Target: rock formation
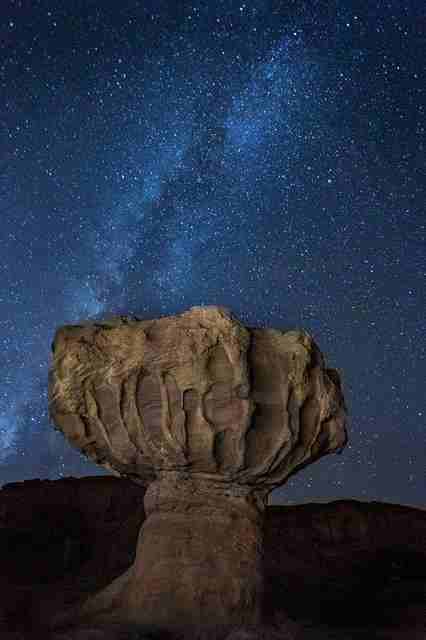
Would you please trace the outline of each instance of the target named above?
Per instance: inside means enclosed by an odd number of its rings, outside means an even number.
[[[306,332],[245,328],[224,309],[213,307],[195,307],[181,315],[145,321],[121,317],[110,322],[63,327],[57,331],[53,345],[53,361],[49,388],[51,417],[71,443],[100,465],[147,487],[144,500],[146,515],[131,568],[85,604],[79,614],[102,621],[124,621],[169,629],[191,626],[254,624],[260,620],[264,587],[263,564],[263,517],[267,494],[304,466],[327,453],[341,449],[346,442],[345,407],[337,371],[325,368],[321,352]]]

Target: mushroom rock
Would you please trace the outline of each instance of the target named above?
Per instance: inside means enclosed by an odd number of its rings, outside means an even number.
[[[105,468],[147,487],[144,498],[146,518],[140,531],[134,563],[129,570],[83,604],[78,616],[97,620],[148,624],[167,629],[195,626],[256,624],[261,621],[263,591],[263,523],[267,494],[298,470],[327,453],[340,450],[346,444],[346,410],[337,371],[326,368],[321,353],[311,337],[305,331],[246,328],[224,308],[194,307],[180,315],[150,320],[122,317],[108,321],[61,327],[55,334],[49,384],[50,416],[74,447]]]

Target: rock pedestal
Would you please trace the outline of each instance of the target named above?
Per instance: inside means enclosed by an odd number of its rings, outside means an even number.
[[[111,585],[87,601],[79,614],[100,619],[155,625],[166,629],[184,626],[254,624],[261,619],[263,584],[263,515],[267,494],[298,470],[324,454],[341,449],[346,442],[345,407],[337,371],[325,367],[321,353],[309,335],[302,331],[282,331],[270,329],[247,329],[221,307],[195,307],[180,315],[145,321],[121,317],[109,322],[62,327],[55,335],[49,391],[51,417],[71,443],[96,462],[118,474],[148,486],[145,496],[146,519],[141,530],[134,565]]]
[[[260,619],[263,583],[262,528],[263,510],[253,503],[248,491],[230,492],[210,481],[195,480],[189,476],[172,473],[150,485],[145,496],[145,507],[148,516],[141,529],[135,560],[125,584],[118,594],[119,610],[127,612],[126,619],[131,622],[158,625],[165,628],[185,626],[244,624]],[[103,603],[106,594],[99,594],[99,606]],[[92,610],[94,602],[89,602],[88,611]]]

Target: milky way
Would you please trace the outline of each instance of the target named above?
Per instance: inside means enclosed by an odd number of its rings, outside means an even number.
[[[87,2],[4,0],[0,30],[0,269],[0,332],[2,381],[0,387],[0,483],[27,478],[100,473],[53,430],[47,416],[47,376],[52,338],[57,325],[125,313],[143,318],[175,313],[197,304],[224,304],[248,326],[302,327],[311,332],[330,363],[341,371],[350,414],[349,443],[343,455],[327,457],[294,477],[272,497],[278,502],[351,497],[424,504],[426,480],[425,369],[425,172],[425,18],[423,2],[284,2],[276,0],[249,2],[155,1]]]

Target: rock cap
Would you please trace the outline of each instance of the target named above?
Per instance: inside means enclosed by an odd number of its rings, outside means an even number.
[[[107,321],[64,326],[57,330],[53,344],[53,360],[49,381],[50,415],[57,426],[75,447],[97,463],[118,474],[145,484],[170,472],[194,476],[217,483],[231,483],[269,491],[285,482],[290,475],[325,454],[341,450],[346,442],[346,410],[338,371],[325,367],[324,358],[311,336],[306,331],[247,328],[222,306],[198,306],[178,315],[146,320],[121,316]]]

